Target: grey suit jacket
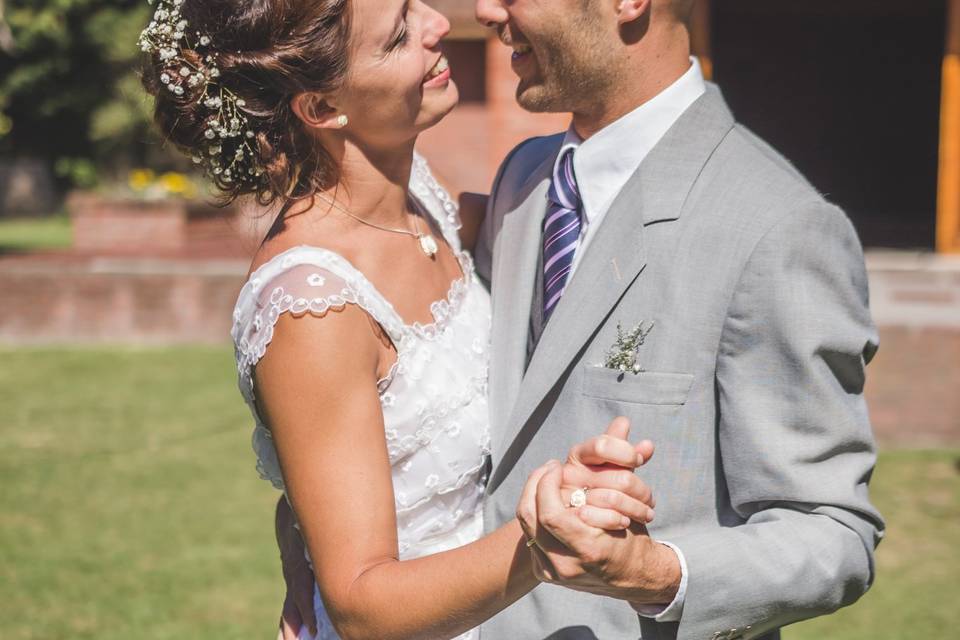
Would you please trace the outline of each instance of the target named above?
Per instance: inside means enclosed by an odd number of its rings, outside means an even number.
[[[676,544],[687,558],[689,583],[681,622],[659,623],[638,617],[626,603],[545,584],[482,627],[485,640],[539,639],[775,638],[782,625],[834,611],[857,600],[873,581],[875,549],[885,525],[868,498],[868,482],[875,463],[875,446],[862,393],[866,367],[879,342],[868,309],[867,279],[859,240],[844,213],[824,200],[784,159],[734,121],[718,90],[712,84],[647,157],[613,204],[525,368],[527,337],[546,194],[562,135],[528,140],[509,156],[498,175],[476,258],[481,275],[492,283],[494,317],[490,393],[493,433],[493,464],[486,505],[486,525],[491,530],[512,517],[527,474],[550,458],[562,459],[571,445],[597,434],[618,414],[631,418],[633,439],[652,438],[658,449],[652,461],[638,472],[657,494],[657,517],[650,535]],[[617,324],[630,330],[642,321],[656,323],[639,354],[643,373],[622,375],[600,366],[616,338]]]

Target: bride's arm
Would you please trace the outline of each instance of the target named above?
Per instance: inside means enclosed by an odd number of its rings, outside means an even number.
[[[377,386],[379,347],[361,310],[349,305],[343,312],[321,319],[284,317],[278,322],[273,341],[256,370],[258,406],[272,430],[288,491],[315,568],[315,575],[332,621],[342,638],[390,638],[449,637],[470,629],[516,600],[536,585],[520,526],[514,521],[482,539],[458,549],[410,561],[398,561],[394,497]]]

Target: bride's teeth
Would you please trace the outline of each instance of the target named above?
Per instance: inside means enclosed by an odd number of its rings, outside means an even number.
[[[430,71],[427,78],[431,79],[436,77],[447,71],[449,67],[449,63],[446,57],[443,56]]]

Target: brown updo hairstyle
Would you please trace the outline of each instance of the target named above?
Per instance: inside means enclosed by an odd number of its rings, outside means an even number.
[[[337,88],[347,73],[350,33],[349,0],[184,0],[181,9],[189,33],[200,32],[210,37],[210,45],[204,50],[213,57],[220,74],[214,81],[243,100],[241,110],[255,136],[251,144],[263,173],[242,181],[226,181],[222,175],[210,175],[227,204],[241,196],[252,195],[265,207],[281,199],[285,206],[335,184],[339,178],[339,166],[304,128],[289,104],[294,96],[305,91],[329,92]],[[186,90],[182,96],[166,90],[160,76],[170,72],[170,62],[163,62],[158,54],[151,54],[143,67],[143,85],[155,99],[154,119],[163,136],[189,155],[197,155],[204,147],[204,135],[210,112],[201,102],[203,86]],[[195,66],[210,65],[199,52],[184,47],[177,53]]]

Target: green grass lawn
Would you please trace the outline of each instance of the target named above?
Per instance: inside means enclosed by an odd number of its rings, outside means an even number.
[[[70,246],[72,237],[69,218],[65,215],[57,215],[52,217],[42,218],[28,218],[4,220],[0,218],[0,250],[14,250],[18,251],[52,249],[65,248]]]
[[[69,638],[74,639],[123,640],[274,638],[281,588],[271,524],[275,491],[256,477],[249,445],[250,418],[235,387],[232,356],[226,349],[180,348],[159,350],[0,350],[0,638],[7,640]],[[955,464],[960,451],[944,452],[890,452],[883,455],[873,484],[875,500],[889,520],[888,537],[880,548],[878,584],[860,603],[835,615],[793,627],[785,634],[788,639],[874,640],[953,637],[960,622],[957,604],[960,559],[960,475]]]

